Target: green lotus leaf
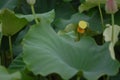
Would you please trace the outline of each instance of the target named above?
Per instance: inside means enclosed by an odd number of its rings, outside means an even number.
[[[40,19],[42,17],[46,18],[49,22],[53,22],[55,16],[55,12],[56,11],[52,10],[48,12],[43,14],[36,14],[36,17]],[[34,16],[31,14],[27,15],[17,14],[16,16],[20,18],[23,18],[28,19],[26,20],[30,22],[34,20]]]
[[[7,36],[11,36],[15,34],[19,31],[24,27],[25,27],[26,23],[27,25],[27,20],[24,18],[20,18],[16,17],[14,13],[11,11],[7,9],[3,9],[0,14],[1,15],[0,20],[2,24],[2,34]]]
[[[17,56],[12,62],[9,66],[9,69],[14,70],[21,70],[21,71],[25,69],[25,65],[22,58],[22,55],[21,54]]]
[[[1,66],[0,67],[0,80],[21,80],[21,76],[20,72],[10,73],[6,70],[7,69]]]
[[[83,38],[78,42],[74,42],[66,41],[69,39],[64,39],[57,35],[57,33],[55,32],[47,21],[46,19],[42,18],[39,24],[31,26],[30,30],[28,32],[23,40],[23,59],[28,69],[34,73],[36,75],[40,74],[44,76],[46,76],[50,74],[55,73],[59,74],[63,79],[67,80],[69,79],[78,73],[81,72],[86,79],[91,80],[96,80],[103,75],[107,74],[108,75],[114,75],[118,72],[119,66],[120,66],[118,61],[112,59],[109,53],[109,46],[107,43],[101,46],[98,46],[93,39],[89,37],[85,37]]]

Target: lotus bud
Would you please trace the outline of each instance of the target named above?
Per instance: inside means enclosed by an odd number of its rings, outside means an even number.
[[[30,5],[34,5],[36,1],[37,0],[27,0],[27,3]]]
[[[118,11],[118,7],[116,1],[117,0],[107,0],[105,7],[106,13],[111,14],[113,14],[117,12]]]

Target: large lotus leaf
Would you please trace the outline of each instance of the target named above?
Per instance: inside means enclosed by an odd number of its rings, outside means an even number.
[[[18,0],[0,0],[0,9],[5,8],[14,9],[18,2]]]
[[[11,11],[7,9],[3,9],[0,14],[1,15],[0,20],[2,24],[2,31],[3,35],[10,36],[14,35],[16,33],[22,29],[27,23],[27,20],[23,18],[19,18],[15,16],[15,14]]]
[[[82,39],[78,42],[75,42],[75,43],[67,41],[67,40],[60,37],[59,37],[51,27],[49,23],[44,19],[42,19],[40,23],[37,25],[33,25],[28,32],[25,37],[23,41],[23,59],[28,69],[32,71],[33,73],[37,75],[40,74],[44,76],[45,76],[52,73],[58,73],[62,78],[67,79],[71,78],[72,77],[79,72],[83,71],[83,76],[89,80],[95,80],[99,78],[101,76],[105,74],[110,75],[114,75],[118,72],[119,64],[116,60],[112,60],[110,56],[108,48],[108,44],[104,44],[103,46],[98,46],[93,39],[92,39],[88,37]]]
[[[5,67],[0,66],[0,80],[20,80],[21,79],[21,75],[20,72],[10,73],[4,68]]]
[[[105,4],[107,0],[87,0],[79,6],[79,11],[81,12],[86,11],[94,7],[98,6],[98,4]],[[116,0],[117,3],[120,8],[120,0]]]

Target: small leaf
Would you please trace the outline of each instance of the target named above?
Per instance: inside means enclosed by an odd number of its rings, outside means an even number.
[[[115,59],[115,53],[114,48],[114,44],[111,42],[109,46],[110,56],[111,54],[112,59],[116,60]]]
[[[103,34],[105,38],[105,41],[108,42],[109,40],[109,42],[113,40],[111,40],[112,34],[112,26],[108,24],[107,26],[109,27],[105,29]],[[115,44],[118,40],[118,36],[120,31],[120,26],[116,25],[114,25],[114,39],[113,37],[114,41],[113,39],[114,42],[111,43]]]
[[[114,33],[113,42],[112,40],[111,36],[112,38],[112,26],[108,24],[107,26],[109,27],[105,29],[103,33],[104,38],[105,36],[105,41],[107,42],[111,42],[109,46],[109,48],[111,55],[112,58],[115,59],[115,55],[114,48],[115,44],[118,40],[118,36],[120,31],[120,26],[116,25],[114,25]]]
[[[27,25],[27,20],[23,18],[19,18],[15,16],[15,14],[11,11],[7,9],[3,9],[5,10],[2,10],[0,14],[2,17],[0,18],[2,25],[2,34],[7,36],[11,36],[15,34],[19,31],[24,27],[25,27],[26,23]]]

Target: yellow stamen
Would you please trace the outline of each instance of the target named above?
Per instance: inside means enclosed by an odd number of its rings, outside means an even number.
[[[85,21],[79,21],[79,24],[78,24],[81,29],[86,29],[88,25],[89,24]]]

